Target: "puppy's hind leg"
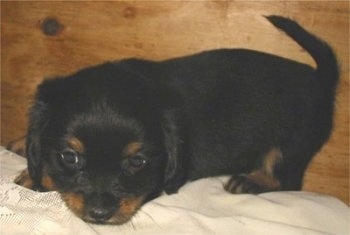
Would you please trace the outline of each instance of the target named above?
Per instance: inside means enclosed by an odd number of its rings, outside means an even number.
[[[280,182],[274,175],[274,169],[277,164],[282,161],[282,154],[279,148],[272,148],[268,153],[263,156],[262,161],[259,168],[249,173],[234,175],[231,178],[224,187],[228,192],[236,194],[243,193],[249,193],[256,194],[271,191],[275,191],[280,189]]]
[[[296,143],[286,145],[282,147],[283,153],[283,162],[279,163],[274,170],[274,175],[280,180],[281,186],[281,190],[287,191],[301,190],[302,188],[304,174],[310,161],[319,148],[319,145],[313,145],[309,142],[304,139],[304,142],[302,142],[303,138],[301,141]]]

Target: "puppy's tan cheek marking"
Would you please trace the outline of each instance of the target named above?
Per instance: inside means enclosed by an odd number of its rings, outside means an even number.
[[[77,138],[72,136],[68,136],[70,137],[67,137],[67,142],[70,147],[71,148],[78,153],[84,153],[85,149],[84,144]]]
[[[29,175],[29,173],[27,169],[25,170],[24,170],[15,178],[14,182],[17,184],[27,188],[32,189],[33,185],[33,181]]]
[[[127,157],[132,156],[135,154],[141,149],[142,145],[140,142],[132,142],[125,146],[123,153],[124,151],[124,153]]]
[[[61,197],[66,204],[68,208],[74,212],[77,216],[82,217],[84,213],[85,208],[85,204],[83,196],[79,194],[73,193],[63,193],[62,192]]]
[[[118,216],[120,217],[120,221],[118,221],[122,223],[125,222],[131,218],[137,211],[141,206],[143,202],[144,198],[144,197],[140,196],[142,197],[128,198],[122,198],[119,204]]]
[[[42,178],[41,183],[44,188],[49,191],[51,191],[55,190],[55,188],[52,178],[46,174],[44,174]]]

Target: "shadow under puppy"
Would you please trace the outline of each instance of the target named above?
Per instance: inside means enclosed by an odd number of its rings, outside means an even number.
[[[86,221],[96,223],[119,224],[126,222],[134,215],[142,204],[158,196],[161,192],[174,193],[187,181],[212,176],[230,174],[231,178],[224,187],[230,193],[258,193],[277,190],[297,190],[301,189],[303,174],[310,160],[328,138],[331,131],[334,99],[338,75],[336,58],[328,45],[306,31],[294,21],[278,16],[268,16],[268,20],[281,29],[302,46],[316,61],[317,69],[297,62],[256,51],[239,49],[226,49],[210,51],[190,56],[157,62],[135,59],[128,59],[113,63],[108,63],[85,69],[67,77],[48,80],[39,86],[35,102],[31,110],[27,142],[28,168],[15,180],[19,184],[40,191],[57,190],[72,211]]]

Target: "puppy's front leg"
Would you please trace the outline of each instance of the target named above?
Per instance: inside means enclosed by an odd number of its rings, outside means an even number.
[[[15,179],[14,182],[15,183],[24,187],[31,189],[33,189],[33,184],[34,186],[33,180],[31,178],[27,169],[23,170]]]
[[[44,175],[41,180],[41,185],[35,184],[33,180],[29,174],[28,169],[25,169],[15,178],[14,183],[15,183],[29,189],[31,189],[35,191],[44,192],[55,190],[54,187],[54,185],[52,179],[48,175]]]
[[[17,154],[21,156],[26,156],[26,151],[25,153],[26,145],[26,136],[24,136],[22,137],[17,139],[9,142],[6,146],[6,149]]]

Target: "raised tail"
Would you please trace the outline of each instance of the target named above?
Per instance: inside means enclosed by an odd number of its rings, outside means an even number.
[[[307,31],[303,28],[296,22],[290,19],[280,16],[271,15],[266,17],[274,26],[282,30],[299,44],[303,48],[310,54],[315,61],[317,65],[317,77],[319,78],[324,91],[325,98],[333,103],[336,88],[339,78],[338,63],[335,55],[333,51],[329,45],[325,42]]]

